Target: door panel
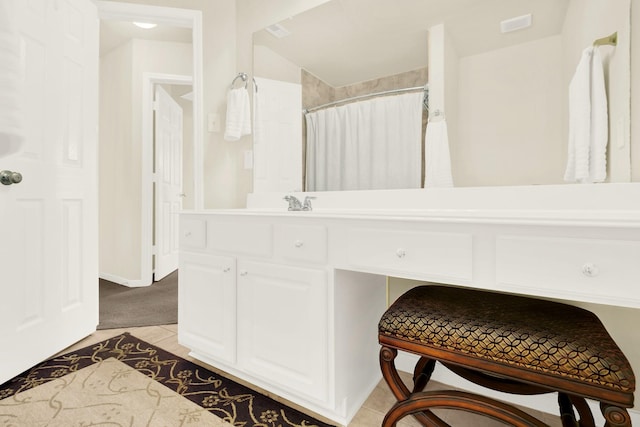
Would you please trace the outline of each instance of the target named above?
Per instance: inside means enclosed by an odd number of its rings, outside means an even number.
[[[182,149],[183,127],[183,110],[172,97],[160,86],[156,86],[155,95],[156,106],[155,119],[156,182],[156,219],[155,234],[156,250],[154,280],[160,280],[178,268],[178,213],[182,208]]]
[[[303,395],[322,402],[326,401],[328,393],[328,369],[327,282],[325,270],[311,269],[243,260],[238,260],[237,302],[238,362],[241,369],[267,382],[299,395]]]
[[[95,331],[98,321],[97,212],[97,150],[98,22],[96,6],[89,0],[3,0],[9,3],[12,21],[16,25],[21,41],[23,79],[21,83],[25,140],[24,149],[19,153],[0,159],[0,169],[22,172],[23,182],[9,186],[0,185],[0,234],[5,248],[0,257],[0,343],[0,383],[16,375]]]
[[[196,253],[182,252],[180,262],[179,307],[179,316],[178,323],[181,343],[209,355],[217,360],[232,364],[236,363],[236,283],[235,279],[236,263],[235,259],[230,257]]]

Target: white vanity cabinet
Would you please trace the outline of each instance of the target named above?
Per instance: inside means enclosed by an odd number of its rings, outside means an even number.
[[[240,260],[238,264],[238,301],[237,305],[238,325],[238,364],[246,372],[269,383],[319,402],[327,402],[327,380],[328,352],[327,329],[327,279],[325,270],[280,265],[275,263]]]
[[[301,226],[284,221],[258,220],[247,218],[239,221],[202,214],[183,214],[180,223],[179,311],[179,341],[192,350],[192,356],[214,366],[295,402],[313,407],[317,412],[331,405],[330,385],[329,304],[329,276],[327,266],[327,227],[317,225]]]
[[[381,379],[378,357],[377,324],[388,303],[386,276],[527,295],[640,309],[640,292],[637,279],[640,273],[640,209],[632,202],[628,208],[607,211],[564,209],[530,211],[461,209],[428,209],[290,212],[266,209],[222,210],[181,214],[179,325],[179,341],[192,350],[192,356],[346,426]],[[434,373],[434,379],[463,389],[466,385],[448,376],[438,377],[441,370]],[[633,186],[622,200],[640,200],[640,186]],[[398,360],[400,370],[412,371],[411,360]]]
[[[179,325],[182,343],[191,348],[196,348],[210,355],[217,360],[228,363],[236,363],[236,260],[232,257],[200,253],[181,252],[179,270]]]

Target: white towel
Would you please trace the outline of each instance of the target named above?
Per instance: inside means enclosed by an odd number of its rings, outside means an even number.
[[[430,121],[427,125],[425,137],[425,178],[424,187],[453,187],[447,126],[445,118],[437,121]]]
[[[226,123],[224,139],[228,141],[235,141],[239,139],[243,136],[251,134],[251,119],[249,94],[245,87],[235,89],[231,89],[228,94],[227,101]]]
[[[581,58],[569,87],[569,126],[568,159],[564,177],[565,181],[586,183],[593,182],[603,182],[606,178],[606,151],[608,140],[608,117],[607,102],[602,61],[598,47],[591,46],[583,50]]]
[[[15,27],[14,20],[11,15],[10,2],[2,0],[0,4],[0,158],[19,152],[25,139],[22,117],[22,84],[24,71],[21,65],[21,39]]]

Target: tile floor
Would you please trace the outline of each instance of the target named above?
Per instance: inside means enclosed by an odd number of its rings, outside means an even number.
[[[62,353],[87,346],[127,331],[139,338],[174,354],[215,371],[216,369],[192,358],[188,355],[189,351],[186,347],[179,345],[177,338],[177,325],[165,325],[161,326],[140,327],[121,329],[111,329],[98,331],[81,341],[66,349]],[[381,381],[352,421],[348,427],[368,427],[381,426],[384,415],[391,406],[395,403],[395,399],[385,383]],[[442,411],[437,413],[447,422],[454,427],[499,427],[505,425],[488,418],[458,411]],[[559,418],[552,415],[537,413],[531,413],[552,427],[561,426]],[[401,427],[420,427],[419,423],[411,417],[406,417],[397,424]],[[224,375],[246,385],[250,385],[243,381],[225,374]],[[288,402],[284,403],[303,411],[308,412]],[[270,393],[262,391],[272,397],[277,398]]]

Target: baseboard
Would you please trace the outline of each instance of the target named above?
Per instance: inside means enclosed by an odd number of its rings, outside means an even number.
[[[99,273],[99,278],[105,280],[125,286],[130,287],[141,287],[149,286],[153,283],[151,282],[140,279],[129,279],[125,278],[115,275],[107,273]]]
[[[542,412],[557,415],[557,409],[558,407],[556,394],[537,395],[529,396],[515,395],[491,390],[477,385],[455,374],[442,365],[438,364],[435,369],[432,378],[433,380],[451,387],[475,393],[523,407]],[[415,365],[418,360],[418,356],[404,352],[399,352],[396,361],[397,370],[412,373]],[[596,401],[587,400],[597,425],[604,425],[605,421],[600,411],[599,405]],[[628,410],[633,425],[640,425],[640,410]]]

